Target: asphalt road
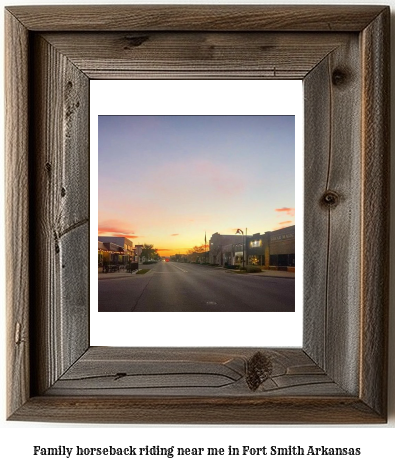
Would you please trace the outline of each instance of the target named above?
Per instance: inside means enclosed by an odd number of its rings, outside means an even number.
[[[294,311],[295,297],[295,284],[294,279],[257,276],[245,274],[238,274],[222,269],[199,265],[170,262],[158,262],[158,264],[143,266],[151,269],[147,274],[99,280],[99,294],[98,305],[101,312],[130,312],[134,311],[157,312],[164,311],[181,312],[228,311],[247,312],[251,311],[272,312],[287,312]]]

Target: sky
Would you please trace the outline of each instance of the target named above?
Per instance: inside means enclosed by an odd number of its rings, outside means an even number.
[[[207,243],[213,233],[232,234],[239,228],[250,235],[278,229],[295,224],[295,116],[99,116],[98,148],[99,156],[99,236],[125,236],[137,244],[153,244],[161,256],[183,253],[194,247],[204,244],[206,233]]]

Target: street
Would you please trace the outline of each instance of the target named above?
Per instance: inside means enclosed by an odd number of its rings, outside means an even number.
[[[295,296],[295,282],[293,278],[270,277],[248,274],[237,274],[229,270],[196,264],[168,262],[159,262],[156,264],[141,266],[151,270],[145,274],[126,274],[118,277],[100,278],[98,282],[98,304],[100,312],[159,312],[163,311],[180,312],[229,311],[246,312],[256,311],[267,312],[294,312]]]

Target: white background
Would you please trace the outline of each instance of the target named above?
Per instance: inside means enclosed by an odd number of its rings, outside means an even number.
[[[152,426],[55,425],[43,423],[14,423],[5,421],[4,373],[5,369],[5,344],[2,340],[0,370],[1,378],[0,465],[4,468],[22,468],[26,465],[33,469],[58,469],[85,468],[92,465],[97,469],[104,469],[116,465],[118,469],[143,468],[195,468],[220,466],[229,469],[245,466],[260,468],[270,465],[280,468],[327,469],[337,467],[341,469],[357,467],[364,470],[380,467],[393,468],[395,459],[393,451],[395,439],[394,334],[394,294],[392,291],[390,305],[390,388],[389,421],[388,425],[372,426]],[[76,457],[68,459],[64,457],[34,457],[32,453],[33,445],[45,447],[56,447],[60,445],[71,447],[130,446],[141,447],[155,445],[185,447],[240,447],[246,445],[258,447],[275,445],[279,447],[305,446],[361,447],[362,457],[308,457],[304,456],[284,457],[181,457],[170,459],[163,457],[136,458],[130,457]],[[337,1],[323,2],[303,0],[299,2],[285,2],[270,0],[270,4],[298,3],[309,4],[384,4],[380,1],[360,2],[347,2]],[[30,2],[13,0],[10,4],[97,4],[112,3],[98,0],[79,2],[38,1]],[[0,266],[2,287],[5,279],[4,262]],[[200,3],[244,4],[248,2],[195,2]],[[395,266],[392,241],[391,272]],[[140,3],[184,3],[165,1],[138,2]],[[0,189],[0,207],[4,208],[3,193]],[[395,11],[395,0],[386,1]],[[4,329],[5,320],[3,313],[0,328]],[[1,299],[1,311],[4,312],[4,295]],[[4,231],[2,223],[0,235],[4,241]],[[116,3],[134,3],[117,0]],[[0,53],[3,54],[3,45],[0,46]],[[248,4],[265,3],[252,1]],[[392,208],[395,201],[392,193]],[[392,125],[392,139],[395,129]],[[3,139],[3,125],[0,134]],[[0,338],[5,338],[2,330]],[[392,175],[392,187],[395,179]]]
[[[301,80],[266,81],[226,80],[132,80],[93,80],[90,84],[90,118],[91,172],[90,193],[91,266],[90,345],[95,346],[115,346],[208,347],[213,346],[248,347],[302,347],[303,302],[303,275],[302,271],[303,259],[303,90]],[[98,115],[129,115],[132,109],[134,115],[166,115],[170,113],[177,115],[228,115],[232,114],[247,115],[295,115],[295,154],[296,262],[297,266],[295,312],[214,312],[185,313],[181,312],[146,312],[142,314],[138,312],[98,312],[97,252],[98,202]],[[258,326],[252,332],[251,324]],[[174,96],[180,97],[175,103]],[[148,104],[146,96],[151,96]],[[224,331],[223,324],[228,325]]]

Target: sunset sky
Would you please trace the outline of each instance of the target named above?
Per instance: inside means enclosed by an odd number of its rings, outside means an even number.
[[[152,243],[162,256],[185,252],[196,245],[202,245],[207,232],[207,244],[212,233],[234,234],[239,227],[250,234],[286,227],[295,223],[295,116],[99,116],[99,235],[128,237],[136,244]]]

